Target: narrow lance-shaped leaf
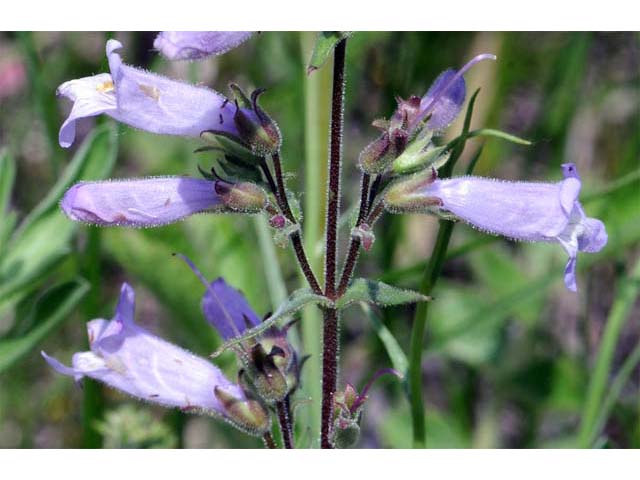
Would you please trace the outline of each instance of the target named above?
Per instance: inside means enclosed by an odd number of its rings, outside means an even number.
[[[398,288],[381,282],[362,278],[358,278],[353,280],[343,296],[335,302],[336,309],[343,309],[356,302],[364,302],[381,306],[389,306],[428,301],[432,298],[415,291]]]
[[[387,327],[383,324],[381,320],[374,310],[366,303],[360,301],[360,306],[365,314],[371,322],[375,332],[384,346],[388,356],[391,361],[393,368],[405,375],[408,368],[408,358],[396,339]]]
[[[40,343],[48,334],[68,317],[89,290],[89,284],[81,278],[74,281],[59,285],[49,290],[36,304],[34,314],[36,318],[34,322],[37,326],[22,337],[0,340],[0,373],[9,368]]]
[[[49,270],[68,253],[68,243],[75,228],[74,224],[68,221],[58,209],[58,202],[63,192],[72,183],[80,179],[97,179],[107,177],[115,162],[117,147],[117,138],[113,125],[102,128],[96,129],[92,135],[86,139],[59,180],[41,202],[25,219],[14,234],[6,248],[7,252],[0,263],[0,305],[19,299],[20,295],[25,294],[41,279],[42,272]]]
[[[15,162],[6,150],[0,150],[0,218],[3,218],[8,208],[15,177],[16,168],[15,167]]]
[[[6,250],[5,245],[16,224],[17,216],[15,212],[9,212],[9,204],[15,178],[16,167],[13,159],[6,150],[0,150],[0,260]]]

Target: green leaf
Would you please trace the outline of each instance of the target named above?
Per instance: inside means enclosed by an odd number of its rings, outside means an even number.
[[[0,340],[0,373],[9,368],[34,348],[56,327],[69,316],[89,290],[89,283],[79,278],[73,281],[53,287],[45,293],[35,305],[33,312],[35,328],[31,329],[26,335],[16,338]]]
[[[56,207],[65,192],[70,186],[80,180],[100,180],[106,178],[112,171],[117,155],[117,132],[113,123],[108,123],[97,128],[85,139],[60,177],[41,202],[32,210],[19,227],[18,235],[25,230],[34,222],[48,211]]]
[[[530,141],[502,131],[494,129],[484,128],[469,132],[467,138],[480,137],[490,137],[499,138],[516,144],[529,146],[533,143]]]
[[[364,302],[384,306],[389,306],[428,301],[432,298],[411,290],[402,289],[377,281],[363,278],[359,278],[352,281],[343,296],[335,302],[336,309],[343,309],[356,302]]]
[[[302,288],[293,292],[285,302],[283,302],[273,314],[259,325],[253,328],[246,330],[244,334],[234,338],[224,343],[211,357],[216,357],[231,347],[260,334],[282,319],[289,317],[307,305],[318,304],[328,307],[333,306],[331,301],[321,295],[315,294],[310,288]]]
[[[4,221],[7,211],[15,178],[16,167],[13,158],[9,155],[7,151],[3,149],[0,152],[0,218]]]
[[[408,368],[408,358],[396,339],[386,326],[382,322],[380,318],[372,308],[368,304],[361,302],[360,306],[373,325],[375,331],[383,345],[392,364],[393,368],[405,375]]]
[[[319,32],[307,69],[307,74],[310,74],[324,65],[335,48],[338,42],[350,36],[351,32],[326,31],[326,32]]]
[[[117,139],[115,130],[110,124],[95,130],[84,142],[58,181],[45,197],[25,219],[11,238],[0,262],[0,309],[20,299],[44,280],[43,274],[52,269],[69,254],[69,242],[77,224],[65,217],[57,206],[60,198],[71,184],[81,179],[90,180],[105,178],[110,172],[115,162],[117,151]]]

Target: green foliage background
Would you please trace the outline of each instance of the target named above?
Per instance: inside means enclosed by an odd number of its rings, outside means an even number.
[[[561,162],[576,162],[583,178],[582,201],[588,214],[604,220],[610,241],[601,253],[579,257],[579,295],[565,291],[561,276],[566,257],[558,246],[514,243],[484,235],[461,224],[455,228],[444,272],[432,296],[423,361],[428,447],[640,447],[640,306],[638,302],[640,227],[640,39],[633,33],[510,33],[358,32],[348,41],[343,212],[348,215],[358,196],[357,154],[376,134],[370,122],[393,112],[395,96],[422,95],[441,70],[460,66],[478,52],[496,53],[499,62],[482,62],[466,76],[469,94],[481,86],[471,128],[498,128],[534,142],[528,147],[493,139],[470,139],[458,166],[460,173],[483,143],[475,174],[510,179],[559,180]],[[210,279],[220,275],[242,290],[259,315],[274,310],[284,293],[302,286],[290,249],[274,248],[262,221],[240,216],[197,216],[179,224],[148,230],[101,229],[71,223],[56,207],[62,191],[79,179],[179,174],[197,175],[197,164],[207,167],[207,157],[192,153],[199,141],[156,136],[101,119],[80,122],[78,140],[70,151],[57,146],[57,131],[70,107],[68,101],[55,99],[55,88],[64,81],[108,70],[103,43],[111,36],[124,42],[123,60],[169,76],[206,84],[224,93],[232,80],[247,88],[267,87],[262,105],[277,120],[284,136],[283,155],[289,183],[305,208],[305,238],[317,263],[322,232],[325,149],[330,63],[308,78],[305,73],[314,34],[264,32],[225,56],[198,63],[169,63],[152,52],[154,33],[71,33],[0,33],[0,447],[94,447],[105,446],[258,447],[262,444],[214,420],[132,403],[130,399],[87,380],[82,390],[48,368],[38,353],[41,348],[67,362],[73,352],[87,348],[84,323],[91,318],[111,316],[121,281],[129,281],[138,291],[138,322],[203,356],[213,351],[221,342],[200,314],[201,284],[171,252],[188,254]],[[413,307],[379,310],[351,308],[342,327],[341,379],[361,386],[376,370],[392,365],[401,368],[408,348]],[[437,231],[437,221],[423,216],[387,216],[377,225],[374,249],[361,257],[358,274],[416,290]],[[365,411],[361,447],[411,447],[411,421],[404,385],[388,379],[375,385]],[[316,373],[318,317],[308,310],[300,324],[300,340],[314,356],[308,366],[303,395],[313,394]],[[317,399],[298,405],[300,445],[311,441],[303,425],[317,406]],[[226,353],[218,361],[232,375],[234,358]],[[449,131],[456,135],[462,127],[456,122]],[[344,221],[343,240],[348,238],[348,221]]]

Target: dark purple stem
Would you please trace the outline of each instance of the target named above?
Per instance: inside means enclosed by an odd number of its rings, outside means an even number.
[[[290,237],[299,265],[310,287],[315,294],[321,295],[322,291],[321,287],[311,267],[306,254],[299,230],[292,232]],[[276,189],[275,193],[279,208],[289,221],[296,224],[297,222],[290,208],[286,193],[279,152],[272,155],[275,174]]]
[[[266,432],[262,437],[266,447],[270,449],[276,449],[277,447],[270,433]]]
[[[289,398],[287,395],[283,401],[275,403],[276,405],[283,444],[286,449],[293,449],[293,434],[291,420]]]
[[[344,294],[352,277],[356,265],[360,250],[361,241],[360,237],[352,236],[348,252],[342,272],[337,294],[338,298]],[[370,192],[369,186],[370,184],[370,175],[363,172],[361,182],[361,196],[358,217],[356,223],[356,227],[360,227],[365,220],[368,209]]]
[[[342,145],[344,98],[345,82],[344,74],[346,51],[346,39],[342,39],[337,45],[334,52],[334,58],[330,145],[326,226],[325,271],[325,296],[332,300],[336,298],[337,240],[337,226],[340,203],[340,180]],[[321,448],[333,448],[331,440],[331,427],[333,415],[333,399],[337,385],[337,373],[339,333],[339,315],[336,309],[327,309],[323,311],[324,316],[323,339],[323,353],[321,423]]]

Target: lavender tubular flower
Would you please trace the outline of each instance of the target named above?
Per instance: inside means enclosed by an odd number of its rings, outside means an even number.
[[[586,216],[578,200],[581,184],[575,164],[563,164],[564,181],[555,183],[510,182],[469,176],[442,180],[420,175],[391,187],[385,197],[385,205],[390,211],[397,212],[409,211],[426,213],[436,211],[452,214],[480,230],[518,240],[560,243],[569,256],[564,278],[566,287],[573,292],[577,290],[575,275],[576,260],[578,251],[593,253],[600,251],[607,243],[607,233],[604,225],[600,220]]]
[[[135,324],[134,320],[135,296],[134,290],[125,283],[122,288],[115,316],[111,321],[100,319],[90,321],[87,325],[90,351],[73,354],[72,367],[67,367],[42,351],[43,358],[59,373],[74,377],[77,381],[87,376],[139,399],[162,405],[223,417],[250,433],[267,432],[270,421],[267,413],[257,401],[248,399],[241,388],[228,380],[220,370],[208,361],[162,339]]]
[[[239,136],[233,119],[237,109],[222,95],[208,88],[190,85],[123,64],[120,56],[116,51],[123,47],[121,43],[115,40],[109,40],[106,45],[106,50],[111,74],[106,73],[65,82],[58,88],[57,93],[74,101],[74,105],[69,116],[63,124],[59,133],[59,142],[62,147],[68,148],[75,140],[75,123],[79,119],[104,113],[118,121],[152,133],[193,137],[199,137],[202,132],[212,130],[233,136]],[[244,114],[257,121],[255,114],[248,109]]]
[[[253,32],[233,31],[203,32],[164,31],[159,33],[154,42],[154,48],[158,50],[161,54],[170,60],[198,60],[213,55],[221,55],[245,42],[253,35]]]
[[[126,180],[95,182],[82,182],[75,185],[68,190],[61,201],[61,207],[65,214],[73,220],[104,226],[154,227],[172,223],[194,214],[205,212],[221,212],[226,210],[223,200],[215,191],[215,182],[207,180],[184,177],[157,177],[137,180]]]

